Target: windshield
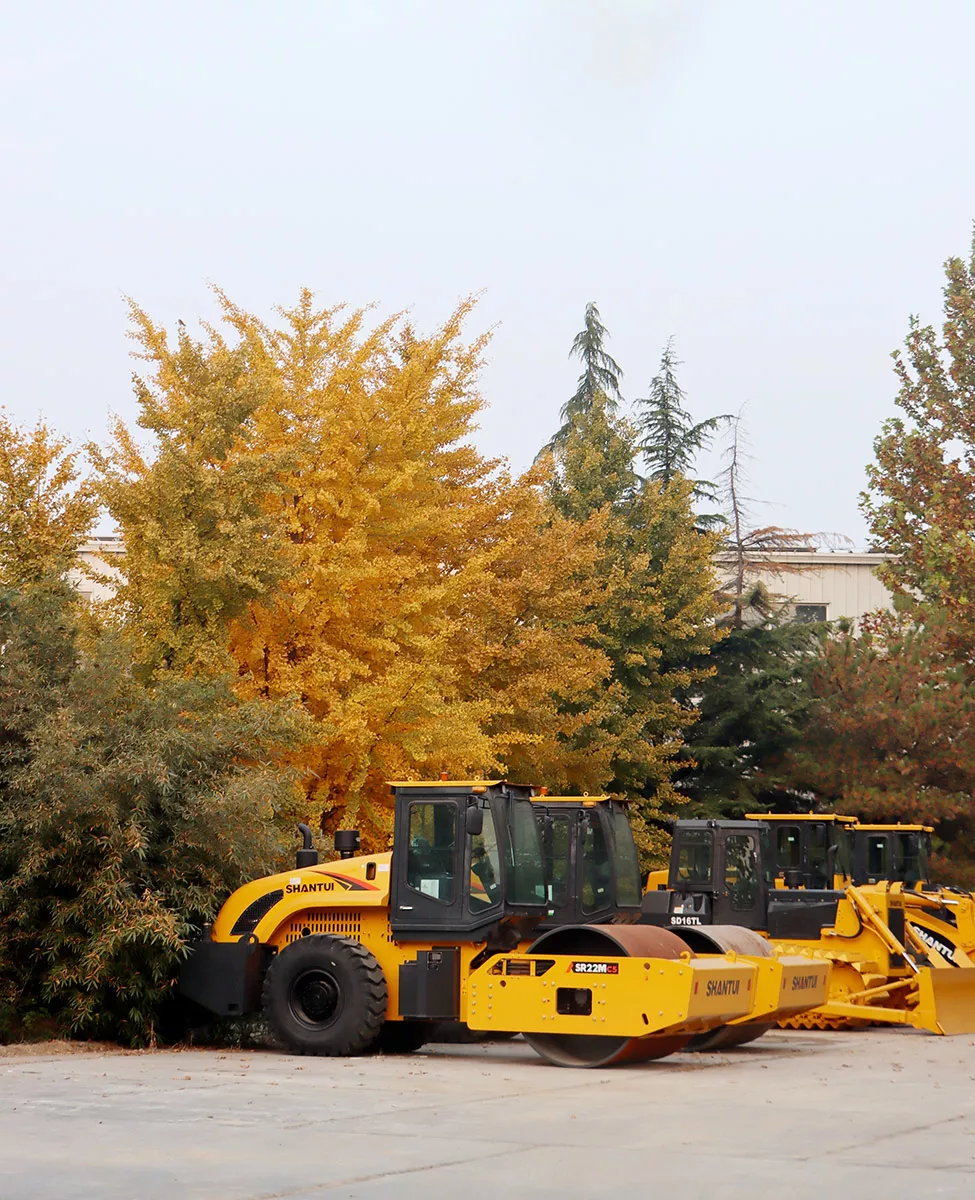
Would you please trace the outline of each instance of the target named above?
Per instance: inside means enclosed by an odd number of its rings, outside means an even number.
[[[928,881],[928,868],[925,839],[917,833],[902,833],[898,835],[900,866],[900,877],[906,885],[911,886]]]
[[[606,908],[612,903],[610,852],[603,823],[596,811],[587,811],[583,847],[582,909],[586,914]]]
[[[852,830],[835,824],[831,834],[834,845],[837,847],[834,869],[834,873],[841,876],[846,880],[852,879],[854,871],[854,835]],[[831,880],[828,886],[833,887]]]
[[[547,900],[559,908],[567,903],[570,872],[571,837],[569,816],[565,814],[550,814],[542,810],[536,812],[543,849],[545,882],[547,886]]]
[[[614,856],[617,884],[617,904],[623,907],[638,907],[641,902],[641,882],[638,856],[627,814],[621,806],[613,805]]]
[[[508,799],[509,847],[507,861],[507,895],[509,902],[515,905],[540,905],[546,902],[546,892],[542,853],[534,809],[530,800],[513,797]]]
[[[679,830],[677,848],[677,881],[710,886],[712,881],[713,836],[710,830],[685,830]]]

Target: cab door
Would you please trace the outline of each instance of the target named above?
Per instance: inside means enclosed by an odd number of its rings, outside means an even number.
[[[718,877],[715,881],[713,919],[716,924],[733,924],[755,929],[764,928],[766,923],[766,890],[762,871],[757,834],[746,830],[722,830],[719,834],[719,852],[717,856]]]
[[[419,793],[409,796],[397,809],[396,848],[393,855],[391,922],[398,937],[413,931],[427,932],[455,928],[462,922],[465,896],[463,869],[464,841],[462,823],[467,798]]]

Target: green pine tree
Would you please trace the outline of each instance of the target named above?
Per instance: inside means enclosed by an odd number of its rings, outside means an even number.
[[[699,503],[717,504],[719,500],[716,485],[708,480],[693,479],[694,466],[697,455],[707,449],[721,424],[731,418],[727,415],[713,416],[696,424],[684,406],[686,396],[677,379],[676,371],[679,364],[671,338],[664,348],[658,372],[651,381],[649,396],[635,401],[638,408],[636,423],[639,434],[638,449],[643,458],[647,478],[667,486],[678,476],[692,479],[694,500]],[[699,525],[713,528],[725,519],[717,512],[698,515]]]
[[[587,329],[575,339],[574,349],[587,363],[577,394],[562,412],[566,423],[553,440],[552,501],[562,514],[580,523],[598,516],[604,522],[600,556],[596,566],[602,597],[593,615],[592,644],[604,653],[613,666],[608,686],[591,709],[611,734],[615,749],[605,787],[636,802],[636,829],[645,865],[659,863],[667,851],[663,813],[677,802],[670,781],[688,712],[680,697],[698,673],[687,664],[705,655],[716,635],[713,627],[715,582],[711,560],[717,539],[698,531],[692,509],[692,485],[678,474],[669,483],[641,481],[634,468],[637,429],[617,411],[606,390],[618,380],[619,367],[602,365],[612,378],[591,369],[583,348],[601,347],[605,328],[592,329],[587,310]]]
[[[597,305],[590,301],[586,307],[583,329],[576,334],[570,349],[570,358],[574,356],[581,360],[583,368],[578,380],[576,392],[563,406],[560,414],[562,425],[541,453],[563,446],[573,429],[595,409],[602,408],[608,420],[615,418],[621,396],[619,386],[622,370],[605,348],[608,331],[602,323]]]

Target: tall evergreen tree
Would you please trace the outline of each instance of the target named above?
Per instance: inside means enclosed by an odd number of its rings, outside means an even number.
[[[597,395],[590,407],[572,418],[565,437],[554,447],[555,470],[551,484],[551,495],[556,506],[563,515],[580,522],[607,507],[619,513],[634,496],[640,485],[634,466],[636,432],[629,421],[612,413],[601,396]]]
[[[577,523],[603,519],[601,551],[594,567],[602,595],[595,611],[591,641],[613,665],[610,679],[593,698],[590,719],[612,737],[611,773],[604,786],[636,802],[636,829],[645,865],[659,861],[666,851],[666,839],[661,833],[664,810],[676,802],[669,780],[688,714],[679,697],[697,675],[687,662],[703,656],[714,639],[714,580],[711,558],[717,540],[696,530],[691,503],[691,485],[678,474],[667,484],[640,480],[634,468],[638,431],[619,413],[603,387],[611,382],[588,368],[580,380],[579,391],[563,412],[566,423],[553,441],[552,500],[559,511]],[[596,333],[600,347],[606,329],[592,330],[587,311],[587,331]],[[577,336],[573,349],[580,354],[587,332]],[[605,367],[618,380],[618,366]]]
[[[651,381],[649,396],[636,401],[637,409],[636,423],[639,434],[638,449],[643,458],[647,477],[666,486],[679,475],[692,480],[694,500],[699,503],[717,504],[719,500],[716,485],[708,480],[692,479],[696,455],[707,449],[721,424],[730,419],[728,415],[713,416],[696,424],[684,406],[686,396],[677,379],[676,369],[680,364],[670,338],[664,348],[658,372]],[[718,524],[724,519],[718,514],[705,514],[698,517],[699,524],[710,526]]]
[[[576,334],[568,356],[581,359],[583,370],[578,380],[576,392],[563,406],[560,414],[562,425],[542,452],[550,451],[564,444],[573,428],[596,408],[603,408],[608,419],[614,419],[621,396],[619,388],[622,370],[605,348],[608,331],[602,323],[597,305],[590,301],[586,307],[583,329]]]

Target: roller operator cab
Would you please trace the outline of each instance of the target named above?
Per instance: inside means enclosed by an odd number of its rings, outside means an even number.
[[[643,900],[644,921],[677,928],[725,924],[760,930],[766,929],[770,877],[768,827],[744,821],[687,820],[675,823],[669,872],[652,875]]]
[[[641,911],[641,883],[639,861],[625,805],[606,796],[567,797],[542,794],[534,798],[534,808],[543,854],[546,892],[550,910],[545,925],[615,923],[638,922]]]
[[[665,930],[639,925],[568,925],[540,928],[555,911],[554,831],[532,801],[532,789],[501,781],[444,781],[391,784],[394,798],[394,851],[361,856],[354,830],[335,835],[340,860],[319,864],[308,829],[294,869],[245,884],[229,897],[202,938],[190,948],[179,979],[182,995],[222,1016],[262,1011],[278,1041],[294,1052],[336,1055],[415,1049],[425,1041],[434,1021],[455,1020],[481,1031],[521,1032],[542,1056],[559,1065],[594,1066],[660,1057],[685,1045],[690,1038],[753,1012],[759,968],[750,960],[718,955],[695,957],[686,943]],[[619,806],[583,803],[572,838],[579,851],[565,880],[566,906],[600,907],[602,884],[625,891],[634,887],[632,839],[619,822],[626,815]]]
[[[441,783],[393,783],[395,802],[394,846],[405,848],[392,854],[389,920],[393,935],[400,941],[426,940],[446,936],[513,946],[548,913],[548,900],[540,841],[528,787],[497,783],[459,783],[455,791]]]

